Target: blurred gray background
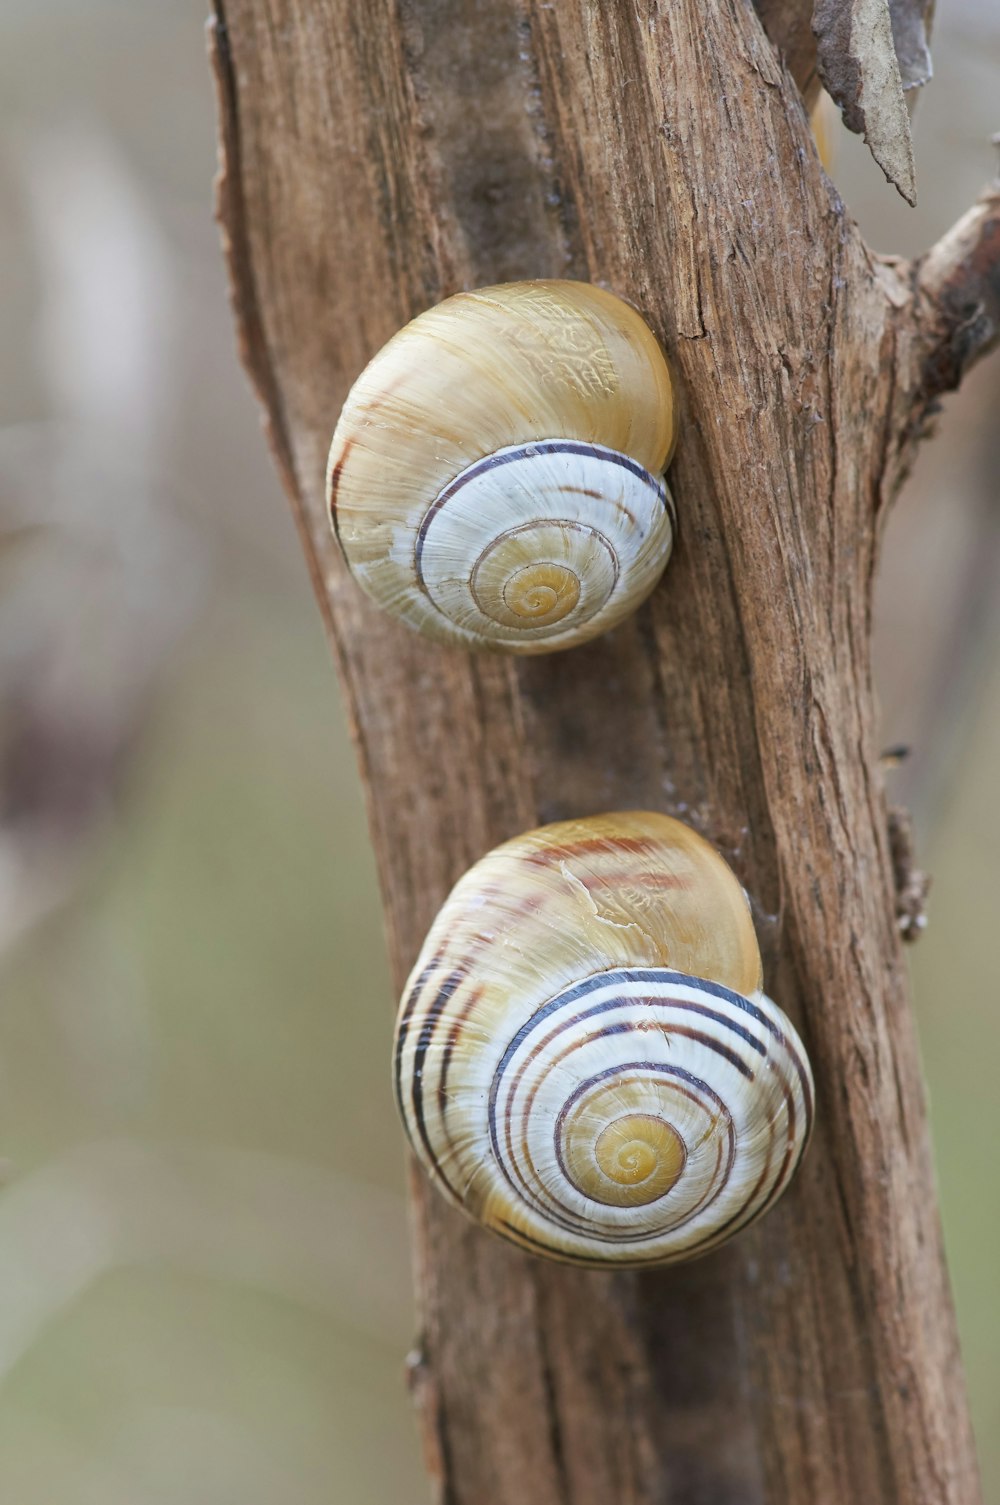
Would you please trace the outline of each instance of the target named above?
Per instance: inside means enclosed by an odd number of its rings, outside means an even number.
[[[360,789],[307,575],[237,359],[211,207],[215,144],[201,0],[7,0],[0,14],[0,1148],[0,1480],[10,1505],[239,1505],[419,1502],[425,1498],[402,1373],[411,1330],[402,1152],[387,1085],[392,1006]],[[914,748],[889,783],[914,808],[922,861],[934,871],[929,928],[912,956],[947,1242],[989,1499],[1000,1499],[1000,1192],[994,1145],[1000,1132],[1000,925],[1000,361],[993,359],[951,401],[888,528],[876,629],[884,744]],[[994,170],[989,135],[1000,127],[1000,12],[994,0],[941,0],[934,48],[937,74],[916,112],[919,210],[900,202],[859,144],[834,129],[834,178],[877,250],[914,254],[945,229]]]

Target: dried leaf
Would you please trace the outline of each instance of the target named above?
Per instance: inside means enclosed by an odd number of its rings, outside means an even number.
[[[932,62],[928,41],[926,9],[928,0],[889,0],[890,13],[894,46],[904,92],[918,89],[930,80],[933,74]]]
[[[912,140],[900,69],[895,48],[888,0],[815,0],[812,25],[817,38],[817,62],[825,87],[840,107],[847,128],[863,136],[881,170],[911,205],[916,201]]]

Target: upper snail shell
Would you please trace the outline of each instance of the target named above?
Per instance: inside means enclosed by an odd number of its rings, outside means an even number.
[[[534,654],[573,646],[614,627],[646,598],[664,569],[672,544],[671,502],[662,476],[675,439],[671,376],[663,352],[642,318],[618,297],[588,283],[534,280],[454,295],[409,323],[375,356],[352,388],[337,425],[329,457],[327,486],[331,521],[352,572],[376,603],[425,635],[466,647]]]
[[[788,1183],[810,1135],[814,1090],[805,1049],[786,1015],[761,992],[760,958],[746,896],[722,858],[695,832],[663,814],[627,813],[561,823],[530,832],[490,852],[458,882],[431,929],[401,1001],[395,1044],[395,1095],[412,1147],[438,1187],[470,1216],[527,1250],[578,1264],[636,1266],[692,1258],[722,1243],[769,1207]]]

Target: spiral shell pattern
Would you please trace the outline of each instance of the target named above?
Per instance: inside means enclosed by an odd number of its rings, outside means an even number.
[[[379,605],[425,635],[467,647],[533,654],[576,645],[616,625],[649,594],[666,565],[673,539],[673,506],[662,476],[674,438],[672,383],[663,352],[640,316],[617,297],[589,284],[553,281],[510,284],[457,295],[420,316],[387,343],[362,374],[348,397],[334,435],[327,472],[331,523],[355,577]]]
[[[790,1021],[759,989],[759,957],[745,895],[723,860],[694,832],[663,815],[634,813],[563,823],[532,832],[491,852],[459,882],[432,928],[400,1008],[395,1047],[395,1093],[411,1145],[441,1191],[471,1217],[529,1251],[584,1265],[644,1265],[689,1258],[713,1248],[765,1211],[787,1185],[810,1134],[814,1092],[808,1060]]]

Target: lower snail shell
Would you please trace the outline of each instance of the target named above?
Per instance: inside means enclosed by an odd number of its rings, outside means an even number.
[[[376,603],[425,635],[462,646],[533,654],[575,645],[615,626],[649,594],[665,567],[673,541],[672,506],[662,475],[675,437],[670,371],[657,341],[640,316],[619,298],[587,283],[540,281],[503,285],[453,296],[409,323],[374,357],[348,396],[334,435],[328,465],[328,499],[332,523],[351,570]]]
[[[528,1251],[581,1265],[640,1266],[696,1257],[722,1243],[770,1207],[791,1178],[810,1134],[814,1092],[808,1058],[791,1022],[760,990],[760,959],[746,896],[722,858],[692,830],[664,815],[636,812],[561,823],[532,831],[490,852],[458,882],[433,925],[399,1007],[395,1048],[395,1093],[411,1146],[441,1192],[471,1217]]]

